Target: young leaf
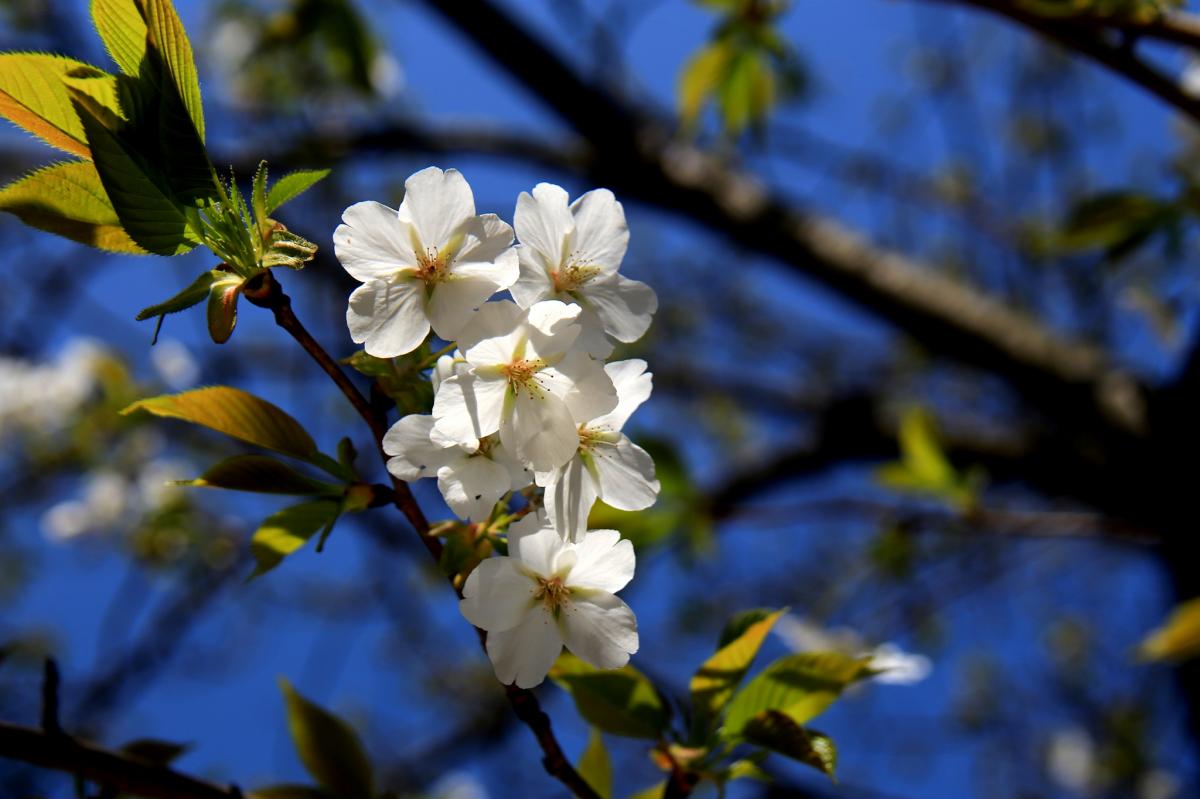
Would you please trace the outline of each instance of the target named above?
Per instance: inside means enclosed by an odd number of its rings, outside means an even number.
[[[591,788],[603,799],[612,799],[612,765],[604,743],[602,733],[597,729],[591,728],[587,747],[581,757],[577,769],[580,775]]]
[[[110,128],[116,120],[90,97],[75,89],[71,89],[72,97],[86,132],[98,173],[107,195],[124,229],[137,244],[149,252],[162,255],[174,255],[189,251],[199,242],[191,230],[188,217],[167,193],[146,172],[129,145]]]
[[[213,282],[228,275],[224,272],[219,270],[212,270],[202,274],[191,284],[173,297],[161,303],[146,308],[139,312],[135,321],[141,321],[174,313],[187,309],[201,302],[209,296]]]
[[[778,619],[787,610],[767,611],[760,610],[742,614],[731,621],[727,633],[722,635],[721,640],[726,641],[717,652],[704,662],[691,681],[690,688],[693,705],[698,713],[708,716],[714,715],[728,702],[737,686],[744,677],[768,633]]]
[[[329,168],[319,170],[305,170],[295,171],[283,176],[271,188],[266,199],[266,215],[270,214],[284,204],[297,197],[330,174]]]
[[[140,0],[145,13],[148,40],[165,65],[179,97],[182,101],[201,141],[205,138],[205,127],[198,76],[190,43],[185,30],[170,0]]]
[[[180,419],[209,428],[257,446],[302,459],[307,459],[317,452],[315,442],[297,421],[275,405],[239,389],[225,386],[214,386],[140,400],[121,410],[123,416],[142,409],[159,417]]]
[[[320,499],[284,508],[267,518],[256,531],[251,541],[251,552],[256,562],[256,568],[248,579],[252,580],[274,569],[289,555],[300,549],[318,532],[324,537],[333,526],[341,512],[341,502],[337,499]]]
[[[662,781],[658,783],[629,796],[628,799],[662,799],[667,785],[666,781]]]
[[[28,225],[105,251],[135,254],[146,254],[125,232],[110,202],[94,165],[86,161],[74,161],[55,164],[38,170],[0,190],[0,209],[14,214]]]
[[[207,320],[209,333],[213,342],[219,344],[225,343],[231,336],[236,325],[238,301],[246,281],[242,276],[226,273],[223,277],[215,281],[211,287],[207,309]]]
[[[115,78],[85,63],[61,56],[38,53],[0,53],[0,114],[52,146],[85,159],[91,157],[84,128],[72,105],[65,78],[69,76],[103,84],[89,90],[97,98],[108,94],[110,107],[115,108]]]
[[[585,720],[602,731],[627,737],[654,739],[660,738],[669,721],[669,712],[651,682],[629,664],[617,670],[599,670],[569,653],[563,653],[548,675],[572,696],[578,711]]]
[[[1141,643],[1138,650],[1139,658],[1148,661],[1183,661],[1200,656],[1200,597],[1179,604],[1174,608],[1164,625],[1150,633]]]
[[[270,233],[270,225],[267,220],[269,215],[267,208],[267,190],[266,186],[268,177],[267,162],[264,160],[259,163],[252,182],[251,202],[254,218],[260,237],[264,238]]]
[[[856,658],[836,652],[822,652],[790,655],[776,660],[736,694],[728,704],[723,733],[727,739],[742,736],[747,723],[759,713],[769,710],[782,710],[798,724],[803,724],[823,711],[838,698],[845,687],[872,674],[869,664],[870,658]]]
[[[137,77],[146,51],[147,26],[140,8],[140,0],[91,0],[91,13],[95,27],[109,54],[125,74]]]
[[[786,712],[775,710],[767,710],[753,717],[745,726],[743,736],[747,742],[765,747],[818,769],[833,780],[836,764],[837,752],[832,740],[823,734],[805,729]]]
[[[732,49],[727,42],[719,41],[705,47],[689,59],[680,77],[678,88],[678,101],[681,118],[685,126],[693,126],[698,119],[705,105],[717,90],[732,55]]]
[[[318,706],[299,694],[286,679],[280,678],[280,686],[285,698],[289,730],[298,754],[307,771],[324,788],[339,799],[373,799],[374,781],[371,766],[357,733],[341,719]]]
[[[884,486],[897,491],[908,491],[926,494],[937,498],[957,508],[964,509],[971,506],[976,500],[977,486],[969,475],[961,475],[950,462],[943,451],[933,419],[928,412],[919,407],[913,407],[903,414],[898,434],[902,461],[883,465],[877,471],[877,477]]]
[[[313,495],[333,492],[340,495],[340,487],[313,480],[285,463],[263,455],[239,455],[227,459],[209,468],[199,477],[189,481],[182,481],[180,485],[199,487],[209,487],[250,492],[299,495]]]

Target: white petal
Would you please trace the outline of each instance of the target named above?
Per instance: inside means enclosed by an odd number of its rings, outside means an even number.
[[[436,167],[429,167],[410,176],[405,182],[405,197],[398,211],[401,220],[410,220],[416,231],[421,246],[425,248],[443,248],[475,215],[475,205],[470,187],[460,173],[454,169],[443,171]]]
[[[417,261],[408,236],[408,225],[400,220],[396,210],[377,202],[367,201],[354,204],[345,210],[342,217],[343,223],[335,230],[333,238],[336,257],[350,275],[361,282],[390,277],[402,269],[415,267]]]
[[[556,472],[545,487],[544,502],[547,515],[555,529],[568,540],[577,541],[587,529],[587,517],[597,497],[597,485],[577,454]]]
[[[447,281],[436,284],[428,301],[427,312],[433,331],[445,341],[457,341],[465,328],[488,299],[501,288],[495,279],[482,275],[456,273]]]
[[[608,189],[598,189],[585,193],[570,206],[575,222],[575,233],[572,244],[574,254],[571,261],[580,265],[601,267],[601,274],[616,274],[628,246],[629,234],[623,208]]]
[[[424,310],[423,286],[419,282],[408,280],[388,282],[374,280],[361,286],[351,294],[347,311],[347,324],[353,341],[363,345],[368,354],[381,358],[397,357],[417,349],[429,333],[429,323]]]
[[[487,653],[492,662],[497,679],[504,684],[514,683],[520,688],[533,688],[540,684],[561,652],[563,640],[555,619],[541,604],[527,614],[520,625],[512,629],[487,635]]]
[[[606,332],[619,341],[627,343],[638,340],[647,330],[658,307],[657,297],[653,289],[646,284],[618,274],[609,279],[590,282],[580,287],[577,292],[586,304],[593,308],[603,321]]]
[[[500,421],[500,440],[535,471],[550,471],[566,463],[578,450],[578,433],[576,424],[567,406],[561,399],[547,392],[537,395],[521,389],[510,402],[511,411]]]
[[[459,443],[474,449],[479,445],[477,440],[498,430],[508,384],[502,380],[481,378],[471,374],[459,374],[442,381],[434,398],[433,415],[436,429],[432,435],[440,435],[443,439]]]
[[[603,322],[593,308],[583,306],[578,318],[581,332],[575,342],[575,346],[595,359],[602,361],[608,358],[614,350],[614,344],[605,331]]]
[[[616,408],[619,399],[610,378],[600,363],[581,351],[574,351],[569,353],[554,367],[541,370],[538,374],[539,382],[550,392],[562,398],[576,422],[584,422],[604,415]]]
[[[533,605],[537,586],[533,580],[517,571],[511,558],[496,557],[482,560],[468,577],[463,587],[463,598],[460,602],[460,611],[475,626],[490,632],[510,629],[520,624]]]
[[[479,269],[488,266],[488,274],[495,278],[501,289],[508,288],[517,280],[519,273],[518,257],[513,242],[513,229],[495,214],[486,214],[476,217],[468,224],[464,241],[456,255],[451,268],[451,273],[457,273],[464,269]]]
[[[561,566],[560,557],[565,553],[574,556],[569,547],[555,530],[549,526],[545,518],[540,516],[518,529],[515,524],[510,527],[508,541],[509,555],[516,560],[515,567],[524,573],[549,578],[556,575]]]
[[[634,576],[636,557],[631,541],[620,539],[620,534],[614,530],[593,530],[586,532],[575,547],[577,560],[565,582],[568,587],[599,590],[615,593],[625,587]]]
[[[522,192],[518,199],[514,215],[514,225],[517,237],[523,245],[529,245],[550,269],[557,269],[561,265],[564,247],[574,228],[574,220],[568,207],[568,195],[560,186],[541,182],[533,190],[532,195]]]
[[[382,443],[384,450],[391,457],[386,464],[389,472],[401,480],[410,481],[435,475],[438,469],[464,454],[458,446],[448,447],[432,442],[430,437],[434,422],[432,415],[409,414],[398,421],[387,431]]]
[[[511,478],[506,468],[481,454],[457,459],[437,471],[439,488],[446,503],[458,517],[472,521],[481,521],[486,519],[495,505],[509,489]]]
[[[629,660],[630,655],[638,650],[639,644],[636,619],[631,609],[620,599],[607,592],[597,591],[578,595],[573,592],[572,599],[560,612],[560,623],[564,640],[571,652],[597,668],[612,669],[624,666]]]
[[[484,303],[472,317],[457,339],[464,356],[473,366],[483,366],[511,363],[513,353],[524,333],[525,312],[510,300]]]
[[[618,396],[618,404],[611,412],[588,422],[588,426],[593,429],[616,432],[622,430],[633,412],[650,397],[652,390],[652,373],[646,372],[647,364],[643,359],[631,359],[606,364],[604,369],[612,381]]]
[[[442,381],[456,374],[469,372],[469,367],[459,350],[454,353],[440,356],[430,374],[430,378],[433,389],[436,395]]]
[[[626,435],[622,435],[616,445],[597,443],[589,453],[598,484],[598,496],[608,505],[621,510],[633,511],[648,508],[656,501],[660,488],[659,482],[655,477],[655,466],[651,456],[635,444]]]
[[[505,468],[510,478],[509,490],[516,491],[523,489],[534,482],[534,473],[522,463],[515,453],[510,451],[497,439],[492,445],[490,453],[491,459]]]
[[[545,268],[544,259],[540,256],[528,245],[521,245],[516,248],[519,260],[519,277],[510,289],[514,300],[523,308],[527,308],[540,300],[552,298],[555,293],[553,283]]]

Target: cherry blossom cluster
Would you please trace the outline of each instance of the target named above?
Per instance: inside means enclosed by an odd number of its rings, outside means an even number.
[[[484,560],[466,579],[460,608],[467,620],[488,632],[487,650],[499,680],[525,688],[540,684],[564,645],[597,668],[619,668],[639,646],[635,617],[615,594],[633,578],[634,548],[614,530],[587,530],[588,514],[598,498],[616,509],[635,511],[652,506],[660,489],[652,458],[621,431],[631,415],[650,396],[653,378],[640,358],[606,363],[616,342],[631,343],[645,334],[658,304],[652,288],[618,273],[630,239],[622,206],[607,189],[592,190],[571,202],[563,188],[543,182],[517,199],[513,228],[493,214],[477,214],[471,189],[459,172],[429,167],[409,177],[399,209],[365,201],[349,207],[334,235],[336,255],[348,273],[363,284],[351,294],[346,318],[353,340],[374,357],[393,358],[414,351],[432,335],[452,345],[430,371],[435,397],[431,415],[406,415],[391,428],[383,442],[393,476],[408,481],[434,477],[449,508],[463,520],[483,524],[507,511],[507,502],[518,493],[530,502],[522,519],[508,526],[508,555]]]

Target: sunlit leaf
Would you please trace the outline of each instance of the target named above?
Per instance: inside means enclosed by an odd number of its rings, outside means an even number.
[[[599,670],[569,653],[563,653],[549,673],[552,679],[570,693],[581,716],[592,725],[605,732],[628,737],[654,739],[660,738],[669,720],[669,712],[651,682],[640,672],[628,665],[616,670]]]
[[[647,788],[630,795],[627,799],[660,799],[664,796],[666,785],[666,781],[662,781]]]
[[[589,742],[580,759],[577,770],[586,783],[603,799],[611,799],[613,775],[611,762],[601,733],[598,729],[592,728],[589,734]]]
[[[1163,625],[1149,634],[1141,643],[1138,650],[1139,658],[1148,661],[1183,661],[1200,656],[1200,597],[1179,604],[1174,608]]]
[[[73,107],[65,77],[72,76],[80,80],[80,85],[88,84],[90,93],[95,97],[105,97],[109,108],[116,108],[114,78],[101,70],[79,61],[61,56],[39,53],[0,53],[0,114],[52,146],[86,159],[91,158],[85,130]]]
[[[267,518],[256,531],[251,541],[251,552],[257,565],[249,579],[254,579],[277,567],[285,558],[302,548],[318,532],[324,538],[337,520],[343,508],[339,499],[320,499],[284,508]]]
[[[149,41],[165,64],[178,96],[182,101],[202,143],[206,134],[198,76],[190,43],[185,30],[170,0],[139,0],[144,11]]]
[[[681,118],[685,125],[694,125],[704,108],[705,104],[711,100],[721,82],[732,54],[732,50],[726,42],[718,41],[703,48],[689,59],[680,76],[678,87],[678,101]]]
[[[953,466],[943,451],[933,419],[927,411],[919,407],[912,407],[905,412],[901,419],[898,434],[901,456],[901,462],[883,465],[876,472],[876,476],[882,485],[892,490],[927,494],[958,508],[966,508],[975,503],[978,486],[977,475],[962,475]]]
[[[86,160],[56,164],[40,169],[0,190],[0,210],[12,213],[30,226],[106,251],[139,254],[146,254],[127,234],[110,202],[94,165]]]
[[[327,493],[340,488],[311,479],[285,463],[266,456],[250,454],[231,457],[207,469],[200,477],[186,481],[180,481],[180,485],[196,487],[209,487],[251,492],[297,495],[306,495]]]
[[[301,170],[292,172],[285,175],[272,185],[266,199],[265,205],[267,214],[271,214],[282,205],[294,199],[330,174],[329,168],[319,170]]]
[[[870,658],[857,658],[835,652],[821,652],[789,655],[774,661],[737,693],[727,706],[723,733],[728,738],[742,736],[746,723],[765,710],[784,710],[797,724],[803,724],[823,711],[836,700],[847,686],[874,673],[869,666]]]
[[[140,0],[91,0],[91,13],[93,22],[109,54],[125,74],[137,77],[146,51],[147,27],[140,6]]]
[[[158,416],[179,419],[204,426],[254,445],[299,458],[308,458],[317,452],[315,442],[297,421],[277,406],[239,389],[225,386],[213,386],[183,392],[144,399],[134,403],[122,410],[122,415],[143,410]]]
[[[706,660],[691,680],[690,687],[693,706],[699,713],[710,716],[715,714],[728,702],[734,691],[748,670],[765,638],[777,620],[786,610],[770,611],[760,610],[741,614],[733,620],[721,638],[722,644],[716,653]]]
[[[371,765],[357,733],[342,720],[300,695],[286,679],[280,678],[280,686],[286,701],[289,731],[298,754],[307,771],[324,788],[339,799],[372,799],[374,792],[374,780]]]

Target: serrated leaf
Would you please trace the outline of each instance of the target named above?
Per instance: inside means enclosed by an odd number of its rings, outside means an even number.
[[[133,403],[121,411],[122,416],[142,409],[159,417],[180,419],[209,428],[254,445],[305,460],[317,452],[315,442],[295,419],[273,404],[239,389],[225,386],[214,386],[144,399]]]
[[[563,653],[556,662],[548,675],[571,695],[580,714],[585,720],[602,731],[627,737],[653,739],[660,739],[669,721],[669,713],[650,680],[630,665],[614,670],[599,670],[569,653]]]
[[[110,56],[125,74],[137,77],[146,51],[147,26],[141,10],[139,0],[92,0],[90,8],[93,22]]]
[[[743,736],[747,742],[765,747],[817,769],[833,779],[836,767],[837,751],[831,739],[823,734],[807,730],[786,712],[775,710],[767,710],[753,717],[745,726]]]
[[[210,337],[214,343],[221,344],[226,342],[231,336],[236,325],[238,302],[246,281],[243,277],[227,273],[215,280],[210,289],[207,310],[207,321]]]
[[[1179,604],[1174,608],[1163,625],[1149,634],[1141,643],[1138,649],[1138,654],[1141,659],[1147,661],[1170,661],[1179,662],[1200,656],[1200,597]]]
[[[91,157],[84,128],[72,105],[65,78],[88,79],[89,93],[97,99],[106,98],[108,107],[116,109],[115,79],[103,71],[85,63],[62,56],[38,53],[0,53],[0,114],[52,146],[85,159]]]
[[[264,160],[259,163],[252,182],[251,201],[255,222],[261,238],[265,238],[270,233],[269,213],[267,209],[267,181],[268,177],[267,162]]]
[[[340,496],[340,487],[320,482],[308,477],[287,464],[266,456],[250,454],[231,457],[207,469],[200,477],[187,481],[180,481],[180,485],[195,487],[208,487],[250,492],[297,495],[308,495],[328,493],[337,490]]]
[[[870,658],[857,658],[835,652],[821,652],[789,655],[774,661],[737,693],[727,705],[723,734],[727,739],[741,737],[746,724],[755,716],[766,710],[784,710],[797,724],[803,724],[823,711],[836,700],[847,686],[874,674],[869,666]]]
[[[214,281],[227,276],[227,273],[217,270],[212,270],[202,274],[191,284],[173,297],[161,303],[145,308],[136,315],[136,322],[185,310],[205,300],[209,295]]]
[[[587,747],[580,758],[577,769],[579,774],[590,787],[603,799],[611,799],[613,778],[611,761],[604,743],[602,734],[597,728],[591,728],[589,734],[589,741]]]
[[[269,215],[284,204],[294,199],[330,174],[329,168],[319,170],[300,170],[289,173],[280,178],[271,188],[266,198],[266,214]]]
[[[341,513],[341,499],[320,499],[287,507],[268,517],[256,531],[251,541],[251,552],[257,566],[248,579],[252,580],[274,569],[289,555],[300,549],[316,534],[326,537]]]
[[[199,242],[191,230],[187,216],[162,187],[146,172],[128,144],[110,127],[115,121],[113,116],[80,91],[72,88],[71,93],[88,138],[96,168],[106,193],[124,229],[132,240],[149,252],[162,255],[174,255],[189,251]]]
[[[161,58],[201,142],[205,136],[205,126],[198,75],[191,46],[184,28],[170,0],[140,0],[144,9],[148,41]]]
[[[73,161],[56,164],[40,169],[0,190],[0,209],[14,214],[28,225],[105,251],[135,254],[147,254],[127,234],[110,202],[94,165],[87,161]]]
[[[763,610],[751,611],[734,618],[721,638],[725,642],[715,654],[708,658],[692,678],[690,688],[693,706],[700,715],[714,716],[728,701],[750,667],[768,633],[780,616],[785,613],[787,609],[774,611]]]
[[[319,784],[339,799],[371,799],[374,792],[374,782],[371,765],[357,733],[341,719],[300,695],[286,679],[280,678],[280,686],[286,701],[289,731],[300,759],[307,770]]]
[[[138,739],[125,744],[120,748],[121,752],[147,762],[162,766],[166,766],[185,753],[191,748],[192,744],[183,744],[153,739]]]

